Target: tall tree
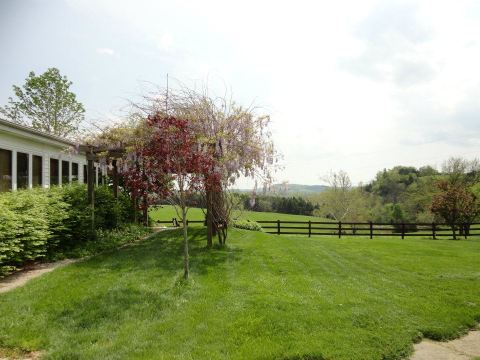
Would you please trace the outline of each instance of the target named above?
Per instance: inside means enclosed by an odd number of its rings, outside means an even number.
[[[6,119],[20,124],[27,125],[50,134],[65,137],[73,135],[78,131],[79,125],[84,119],[85,110],[82,104],[76,100],[76,95],[69,90],[72,82],[68,80],[66,76],[62,76],[57,68],[50,68],[45,72],[38,76],[32,71],[25,80],[25,84],[21,87],[13,85],[13,89],[16,99],[10,97],[7,105],[0,107],[0,114]]]

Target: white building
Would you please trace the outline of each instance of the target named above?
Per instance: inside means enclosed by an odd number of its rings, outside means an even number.
[[[48,187],[52,185],[59,185],[76,181],[86,182],[87,163],[85,152],[74,152],[76,144],[68,140],[38,131],[28,127],[0,119],[0,192],[25,188],[30,188],[38,186]]]

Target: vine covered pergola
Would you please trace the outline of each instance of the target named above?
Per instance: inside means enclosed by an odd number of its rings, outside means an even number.
[[[133,103],[133,111],[126,121],[105,129],[89,139],[86,149],[90,170],[95,160],[110,167],[113,190],[116,194],[120,183],[128,190],[135,205],[142,209],[144,221],[148,219],[148,205],[158,200],[159,193],[154,191],[157,179],[153,178],[148,157],[145,156],[145,148],[151,148],[152,140],[158,130],[149,123],[149,119],[175,119],[184,121],[195,140],[196,148],[189,151],[198,150],[204,157],[209,159],[209,170],[202,173],[202,187],[198,192],[203,198],[206,206],[207,238],[207,246],[212,246],[213,237],[217,235],[220,244],[224,244],[226,239],[226,230],[231,214],[232,206],[229,202],[228,189],[242,176],[251,178],[261,182],[266,186],[272,182],[272,171],[277,167],[278,155],[275,151],[268,126],[270,119],[264,115],[256,115],[257,109],[242,107],[230,99],[223,97],[211,97],[206,89],[198,91],[181,86],[177,90],[167,89],[158,89],[143,97],[141,102]],[[89,200],[93,193],[93,182],[89,187]],[[158,158],[157,167],[162,167]]]

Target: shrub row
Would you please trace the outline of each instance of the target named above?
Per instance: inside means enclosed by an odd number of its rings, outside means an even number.
[[[257,231],[263,231],[263,230],[260,224],[254,221],[246,220],[235,220],[231,222],[231,226],[235,228],[246,229],[246,230]]]
[[[63,187],[54,187],[50,189],[35,189],[4,193],[0,194],[0,276],[7,274],[17,267],[29,262],[44,258],[55,258],[57,254],[65,251],[95,238],[99,230],[112,229],[116,228],[131,221],[133,217],[133,211],[127,196],[120,194],[118,200],[114,198],[110,189],[106,187],[96,187],[95,192],[95,204],[94,217],[87,200],[87,191],[85,185],[77,184]]]
[[[142,238],[152,232],[151,228],[146,227],[142,225],[138,225],[131,223],[133,224],[128,224],[119,228],[111,229],[97,230],[95,241],[88,241],[83,243],[79,246],[68,249],[65,252],[56,254],[58,258],[68,257],[69,258],[79,258],[115,249],[122,245],[134,242]]]

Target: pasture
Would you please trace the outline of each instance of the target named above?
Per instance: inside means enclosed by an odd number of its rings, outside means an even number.
[[[283,214],[271,212],[259,212],[243,210],[241,211],[234,211],[233,217],[244,220],[257,221],[273,221],[277,220],[292,221],[330,221],[327,219],[318,217],[302,215]],[[163,205],[160,207],[151,209],[149,213],[152,220],[157,221],[159,220],[166,221],[172,220],[172,218],[179,218],[175,211],[174,207],[170,205]],[[190,220],[203,220],[205,216],[201,208],[190,208],[187,217]]]

